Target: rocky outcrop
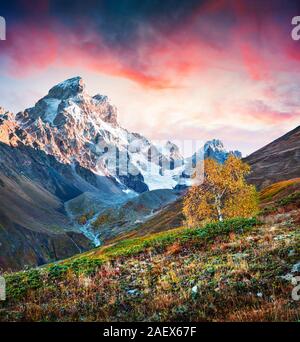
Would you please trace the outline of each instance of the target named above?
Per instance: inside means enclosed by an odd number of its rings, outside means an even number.
[[[159,215],[160,211],[168,205],[176,200],[182,195],[181,192],[168,189],[149,191],[140,194],[139,196],[133,197],[122,203],[111,205],[105,208],[100,204],[97,209],[93,208],[93,212],[94,214],[89,222],[84,222],[82,223],[89,232],[94,236],[100,236],[103,244],[108,240],[117,236],[136,229],[143,223],[149,220],[155,215]],[[77,198],[68,202],[68,207],[71,211],[79,205]]]

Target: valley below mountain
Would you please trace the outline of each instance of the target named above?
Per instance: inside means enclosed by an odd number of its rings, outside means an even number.
[[[114,322],[150,321],[155,322],[184,321],[202,322],[213,321],[299,321],[300,314],[298,302],[291,297],[294,285],[292,281],[300,271],[299,255],[300,237],[299,232],[300,214],[299,178],[273,184],[260,192],[261,204],[261,213],[257,218],[245,219],[233,219],[223,222],[213,223],[197,228],[180,227],[172,230],[167,226],[166,213],[162,215],[161,227],[166,228],[157,231],[153,220],[148,226],[111,240],[105,245],[55,264],[51,264],[41,268],[6,275],[8,300],[0,306],[0,321],[38,321],[77,322],[81,321]]]
[[[226,151],[221,141],[216,139],[206,142],[202,148],[189,157],[183,157],[178,147],[168,140],[160,147],[139,134],[130,132],[120,126],[117,119],[117,110],[104,95],[89,96],[84,81],[78,76],[53,87],[46,96],[37,102],[35,106],[15,115],[1,108],[0,113],[0,196],[1,200],[0,217],[0,268],[7,270],[15,270],[63,259],[92,248],[128,237],[145,235],[180,226],[185,222],[182,213],[182,197],[191,183],[191,173],[196,164],[204,158],[212,158],[223,164],[230,154],[242,158],[239,151]],[[299,158],[299,127],[246,158],[251,167],[249,182],[261,188],[278,181],[299,176],[300,165]]]

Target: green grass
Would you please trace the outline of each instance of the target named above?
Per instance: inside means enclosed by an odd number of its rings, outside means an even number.
[[[293,204],[297,206],[300,205],[300,191],[297,191],[293,193],[276,201],[271,205],[264,207],[262,211],[262,214],[269,214],[274,213],[280,208]]]
[[[279,206],[285,206],[290,204],[299,203],[300,201],[300,191],[298,191],[294,193],[276,202]]]
[[[222,222],[210,223],[203,227],[195,228],[184,228],[176,229],[155,234],[145,237],[130,239],[121,241],[111,246],[102,247],[62,262],[44,267],[40,269],[34,269],[6,275],[7,289],[7,295],[10,300],[19,300],[33,290],[45,285],[49,286],[55,282],[64,279],[68,273],[91,275],[104,263],[119,258],[125,258],[142,253],[146,250],[150,250],[155,253],[161,253],[169,246],[177,242],[185,243],[189,241],[205,243],[215,238],[223,235],[227,235],[231,232],[241,234],[251,229],[258,224],[256,218],[247,219],[241,218],[237,218]]]
[[[123,240],[111,246],[105,247],[95,251],[86,253],[90,258],[100,258],[104,260],[119,257],[125,257],[142,252],[146,249],[162,249],[178,240],[187,241],[195,238],[204,241],[215,238],[220,235],[227,234],[231,232],[242,232],[247,230],[258,224],[257,220],[254,218],[247,219],[241,218],[237,218],[221,222],[211,223],[199,228],[179,228],[159,233],[153,234],[149,236],[131,239]]]
[[[146,237],[124,240],[109,246],[105,246],[56,264],[48,265],[42,268],[6,275],[8,287],[8,300],[0,305],[0,321],[201,321],[297,321],[300,317],[299,304],[291,299],[292,284],[281,277],[290,272],[294,264],[298,262],[300,253],[299,244],[300,235],[299,226],[295,223],[273,226],[259,223],[256,219],[236,219],[192,229],[185,228],[172,230]]]

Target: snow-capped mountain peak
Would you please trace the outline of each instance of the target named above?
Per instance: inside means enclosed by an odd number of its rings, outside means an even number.
[[[35,106],[17,114],[17,119],[22,127],[26,127],[30,126],[40,118],[44,124],[57,127],[59,129],[66,125],[71,125],[78,124],[77,128],[86,126],[87,122],[93,120],[100,124],[100,120],[107,122],[113,125],[117,125],[117,109],[112,105],[110,103],[107,96],[98,94],[92,97],[87,94],[85,83],[81,77],[74,77],[58,84],[50,89],[47,95],[37,102]]]
[[[228,152],[225,148],[221,140],[217,139],[214,139],[207,141],[204,146],[204,157],[207,158],[212,158],[219,162],[220,163],[224,163],[230,154],[231,154],[237,157],[237,158],[241,158],[242,156],[240,152],[238,151],[230,151]]]
[[[107,96],[98,94],[92,97],[86,92],[84,82],[79,76],[60,83],[52,88],[47,95],[37,102],[35,106],[17,114],[17,121],[21,128],[31,135],[38,144],[39,148],[50,154],[54,155],[59,161],[70,163],[78,163],[82,166],[100,175],[112,177],[122,186],[131,188],[135,191],[140,192],[163,187],[171,188],[176,186],[176,181],[169,177],[163,176],[159,162],[167,158],[153,145],[144,137],[138,134],[129,132],[117,123],[117,108],[111,104]],[[145,182],[145,177],[151,182],[151,178],[157,178],[149,187]],[[148,161],[150,149],[154,161]]]
[[[223,151],[221,150],[225,151],[224,145],[223,144],[221,140],[217,139],[214,139],[207,141],[205,145],[205,149],[212,148],[210,149],[217,151],[217,150],[219,151]]]
[[[74,77],[58,84],[50,89],[47,95],[38,101],[35,106],[17,114],[15,122],[18,127],[32,146],[52,155],[62,163],[77,164],[99,175],[112,178],[125,192],[129,189],[138,192],[166,188],[174,188],[178,184],[187,184],[186,180],[191,172],[190,165],[195,164],[196,155],[187,160],[182,157],[178,147],[170,141],[158,145],[153,143],[138,133],[132,133],[121,127],[117,120],[118,113],[116,107],[112,105],[107,96],[98,94],[91,96],[87,93],[85,83],[81,77]],[[211,157],[222,163],[227,159],[228,153],[220,140],[215,139],[208,142],[204,147],[205,157]]]
[[[64,100],[69,98],[74,97],[79,94],[84,94],[86,86],[82,78],[80,77],[76,77],[69,79],[62,82],[56,85],[49,90],[48,97],[51,98],[55,99]]]

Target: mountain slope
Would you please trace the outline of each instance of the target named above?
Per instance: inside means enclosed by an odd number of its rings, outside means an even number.
[[[42,152],[25,146],[13,147],[0,143],[0,227],[0,242],[1,246],[0,253],[0,268],[20,269],[27,265],[32,266],[67,257],[92,247],[90,241],[78,231],[74,229],[64,208],[64,200],[77,196],[81,193],[82,188],[76,186],[76,182],[72,176],[72,170],[69,166],[60,164],[52,157],[46,155]]]
[[[86,230],[94,237],[101,239],[101,243],[106,243],[106,241],[116,237],[122,236],[134,230],[142,232],[141,225],[145,224],[155,217],[160,217],[165,210],[166,207],[178,199],[181,195],[181,193],[177,191],[168,189],[162,189],[145,192],[124,202],[113,204],[109,206],[103,206],[103,204],[91,206],[89,211],[85,212],[83,215],[77,216],[77,220],[81,225],[80,229]],[[78,206],[77,198],[67,203],[68,210],[75,215],[74,211]],[[148,233],[152,232],[150,229]]]
[[[295,178],[300,176],[300,125],[298,127],[247,157],[244,159],[251,167],[251,173],[247,180],[261,188],[265,187],[275,182]]]
[[[299,273],[299,227],[292,222],[288,225],[281,223],[260,225],[255,219],[239,220],[241,219],[204,226],[198,229],[176,229],[146,237],[124,240],[78,256],[57,265],[50,265],[42,269],[23,272],[6,276],[7,286],[7,301],[5,305],[0,306],[0,321],[45,321],[167,321],[298,321],[300,313],[298,303],[291,298],[292,285],[290,279]]]
[[[65,202],[88,191],[108,197],[128,198],[113,179],[97,175],[75,163],[71,164],[63,164],[54,157],[37,148],[37,142],[13,120],[13,115],[3,110],[0,114],[0,237],[0,268],[17,270],[27,265],[31,266],[38,265],[70,256],[93,247],[90,241],[71,221],[64,207]]]
[[[176,201],[166,205],[143,222],[142,222],[128,230],[127,232],[118,234],[116,237],[105,242],[104,244],[111,244],[122,240],[151,235],[151,234],[165,231],[171,229],[184,226],[185,218],[182,211],[183,207],[183,197],[179,197]]]

